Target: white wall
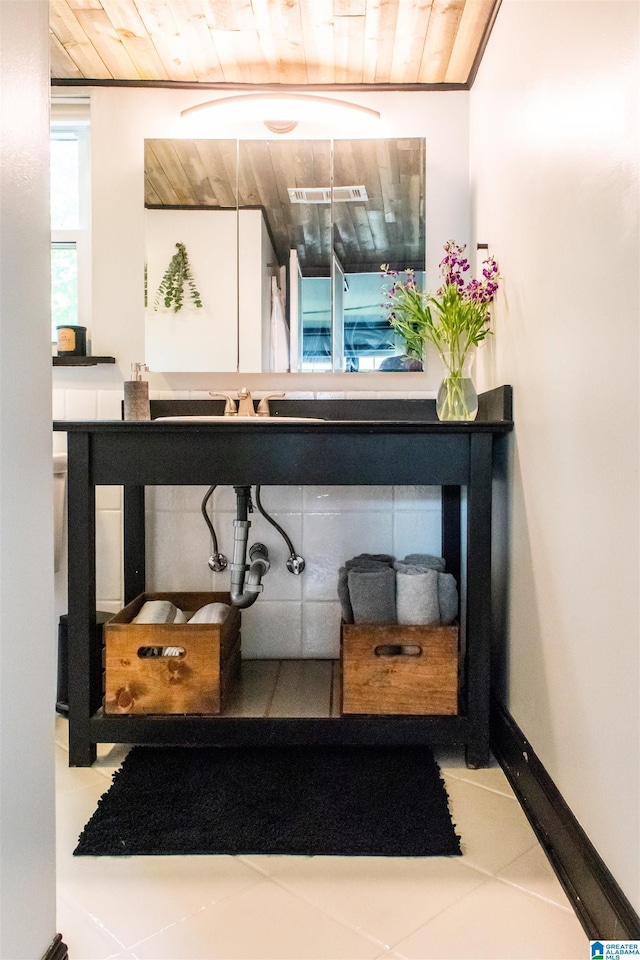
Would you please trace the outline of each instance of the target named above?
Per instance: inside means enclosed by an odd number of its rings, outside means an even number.
[[[637,909],[640,905],[639,765],[638,478],[638,320],[639,316],[638,125],[638,3],[621,2],[537,2],[504,0],[471,96],[471,174],[477,236],[497,257],[504,281],[496,312],[496,336],[485,355],[485,383],[513,383],[515,407],[509,631],[506,704],[610,869]]]
[[[51,396],[48,177],[48,3],[44,0],[27,3],[0,2],[0,300],[0,898],[0,957],[27,960],[42,956],[55,936],[54,712],[55,694],[55,632],[53,622],[53,497],[50,428]]]

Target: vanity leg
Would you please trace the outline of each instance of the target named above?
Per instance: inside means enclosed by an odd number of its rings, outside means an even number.
[[[123,548],[124,558],[124,601],[127,605],[137,596],[145,591],[145,487],[140,485],[125,485],[124,490],[123,522],[124,540]]]
[[[465,762],[468,769],[477,769],[487,767],[490,759],[489,746],[488,742],[480,746],[475,743],[469,744],[465,747]]]
[[[96,746],[90,741],[90,719],[92,711],[102,699],[102,690],[95,690],[92,681],[98,674],[96,661],[101,652],[96,650],[94,639],[96,618],[95,507],[95,489],[90,480],[90,439],[88,434],[69,433],[68,438],[68,502],[74,506],[68,515],[68,638],[69,766],[90,766],[96,758]]]
[[[491,552],[492,438],[490,434],[473,434],[470,438],[470,471],[467,500],[467,575],[466,604],[466,687],[467,709],[470,730],[467,748],[467,764],[471,767],[487,766],[489,759],[490,650],[491,640]]]

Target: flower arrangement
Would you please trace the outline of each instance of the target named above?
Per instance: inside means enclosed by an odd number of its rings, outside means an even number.
[[[177,252],[173,256],[165,272],[157,291],[154,303],[154,310],[158,310],[162,306],[168,309],[172,307],[175,314],[182,308],[184,301],[184,288],[187,284],[189,298],[195,306],[201,309],[203,305],[193,277],[185,245],[181,243],[176,243]]]
[[[457,245],[453,240],[444,244],[445,256],[439,265],[443,283],[434,295],[418,289],[413,270],[398,271],[389,269],[388,265],[382,264],[383,275],[394,279],[391,287],[386,290],[387,299],[384,305],[388,312],[390,326],[404,339],[407,355],[422,359],[426,342],[434,343],[448,372],[443,383],[448,388],[443,407],[438,406],[439,419],[473,419],[474,414],[462,399],[464,364],[472,347],[477,345],[489,335],[490,305],[498,288],[500,278],[495,258],[489,257],[482,263],[482,279],[471,279],[465,283],[464,274],[471,268],[464,254],[467,245]]]

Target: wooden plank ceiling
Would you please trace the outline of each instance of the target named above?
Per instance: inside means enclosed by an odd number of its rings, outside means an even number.
[[[331,181],[331,143],[325,140],[213,140],[145,140],[145,204],[150,207],[227,208],[243,207],[262,208],[280,266],[288,262],[289,250],[296,247],[303,276],[329,276],[332,246],[346,273],[378,272],[383,261],[400,268],[424,269],[424,238],[425,142],[420,138],[333,141],[333,187],[365,187],[366,201],[290,202],[289,189],[327,188]]]
[[[83,80],[172,81],[193,83],[322,85],[335,84],[466,84],[472,79],[474,66],[499,0],[50,0],[51,71],[53,79],[79,81]]]

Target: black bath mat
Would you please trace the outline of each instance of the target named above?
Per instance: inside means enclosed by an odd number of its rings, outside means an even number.
[[[81,835],[74,855],[103,856],[212,854],[251,854],[419,856],[460,854],[460,845],[449,816],[447,797],[436,762],[427,747],[272,746],[268,747],[137,747],[132,749]]]

